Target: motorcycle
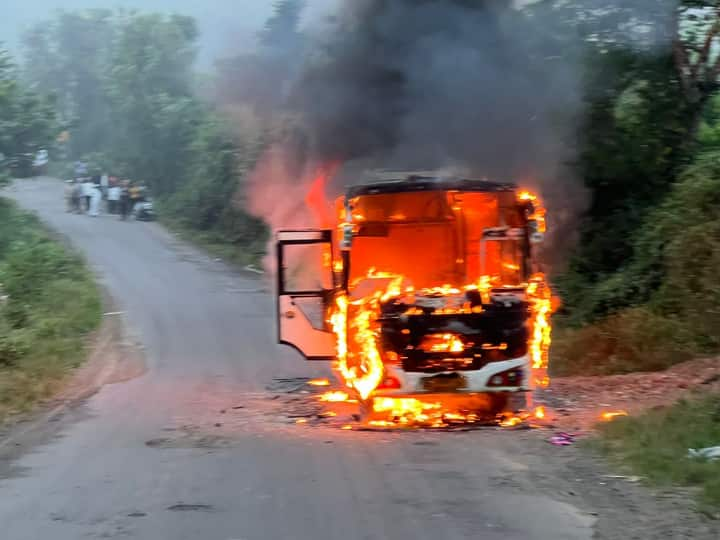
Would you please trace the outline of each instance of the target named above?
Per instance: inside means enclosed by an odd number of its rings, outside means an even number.
[[[156,215],[153,203],[151,199],[146,199],[135,204],[132,213],[135,220],[140,221],[155,221]]]

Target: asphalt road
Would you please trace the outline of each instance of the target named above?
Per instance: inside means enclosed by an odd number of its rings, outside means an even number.
[[[312,376],[321,368],[304,363],[293,351],[275,346],[272,296],[260,280],[239,275],[185,245],[157,225],[65,214],[59,181],[39,180],[19,184],[7,193],[32,210],[81,249],[129,322],[129,332],[145,346],[146,374],[127,382],[108,385],[76,410],[62,426],[61,435],[29,451],[13,464],[13,473],[0,480],[0,537],[4,540],[77,540],[85,538],[126,538],[150,540],[299,540],[582,539],[591,537],[593,519],[551,492],[546,482],[536,482],[543,459],[527,450],[527,434],[492,431],[461,433],[377,433],[297,426],[279,417],[266,388],[274,379]]]

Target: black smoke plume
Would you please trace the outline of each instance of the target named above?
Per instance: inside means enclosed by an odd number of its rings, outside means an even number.
[[[573,137],[581,104],[580,77],[581,47],[567,47],[568,39],[547,2],[521,10],[510,0],[344,0],[322,36],[313,36],[296,79],[290,84],[284,106],[294,120],[292,134],[261,161],[251,183],[251,201],[257,215],[271,216],[271,226],[317,225],[302,210],[303,201],[296,196],[290,208],[279,210],[278,200],[312,182],[317,168],[341,164],[342,171],[334,177],[334,195],[361,178],[360,171],[371,169],[437,169],[502,181],[512,181],[542,190],[558,222],[570,222],[581,207],[581,191],[568,165],[574,157]]]
[[[312,52],[290,96],[290,106],[301,116],[314,158],[323,161],[365,160],[370,165],[409,168],[436,168],[459,167],[484,176],[508,179],[553,171],[571,155],[570,117],[579,108],[579,78],[576,51],[562,49],[549,22],[513,8],[512,2],[496,0],[355,0],[345,2],[334,26],[317,50]]]

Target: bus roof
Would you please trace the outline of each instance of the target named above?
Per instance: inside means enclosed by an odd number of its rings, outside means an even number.
[[[433,175],[417,175],[413,174],[402,178],[390,179],[382,181],[377,181],[353,186],[348,189],[347,196],[351,198],[366,195],[399,193],[429,191],[494,192],[511,192],[517,189],[517,185],[506,183],[500,183],[483,180],[471,179]]]

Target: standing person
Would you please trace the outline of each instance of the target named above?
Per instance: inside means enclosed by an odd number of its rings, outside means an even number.
[[[131,212],[135,212],[136,206],[140,201],[141,193],[141,188],[137,182],[131,182],[129,187],[130,209]]]
[[[84,177],[82,184],[83,212],[89,212],[91,200],[93,192],[95,186],[91,177]]]
[[[77,214],[81,213],[82,184],[78,181],[73,181],[72,200],[72,208],[74,213]]]
[[[117,214],[119,211],[119,207],[122,188],[118,184],[117,179],[111,178],[110,181],[107,198],[108,200],[108,213],[113,214]]]
[[[100,187],[103,198],[103,199],[107,199],[108,192],[110,185],[110,178],[108,174],[107,173],[103,173],[100,178]]]
[[[90,203],[89,210],[89,215],[92,217],[97,217],[99,216],[101,200],[102,200],[102,193],[99,184],[93,184],[91,191]]]
[[[120,198],[119,200],[120,216],[122,220],[126,220],[128,216],[130,209],[129,180],[123,180],[120,187]]]
[[[67,180],[65,184],[64,193],[66,204],[66,212],[69,213],[73,212],[74,208],[73,200],[76,186],[74,180]]]
[[[87,174],[88,169],[87,165],[83,160],[77,160],[74,166],[75,172],[75,176],[76,180],[85,177]]]

